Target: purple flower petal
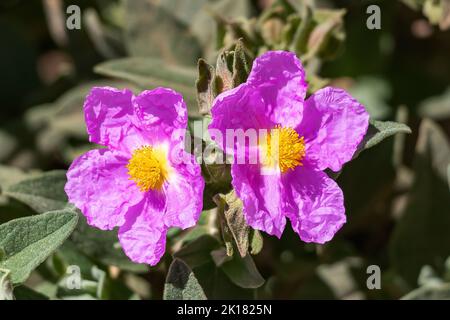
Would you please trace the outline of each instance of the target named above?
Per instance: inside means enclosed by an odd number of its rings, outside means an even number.
[[[250,87],[245,84],[243,84],[235,88],[221,94],[215,99],[211,110],[212,120],[208,128],[211,137],[218,143],[221,148],[231,154],[234,149],[232,140],[228,145],[230,147],[226,149],[226,144],[227,130],[233,130],[240,129],[244,130],[251,129],[270,129],[273,125],[265,114],[265,106],[259,92]],[[217,137],[215,130],[222,136]]]
[[[163,200],[153,197],[147,197],[140,204],[130,209],[126,217],[126,223],[119,228],[119,240],[124,251],[131,260],[138,263],[146,263],[152,266],[157,264],[165,251],[167,228],[164,224],[161,218],[164,214],[162,210]]]
[[[345,90],[329,87],[327,87],[318,91],[307,99],[305,107],[305,116],[301,124],[297,129],[300,135],[305,134],[307,137],[311,131],[317,130],[312,140],[308,143],[308,147],[306,153],[306,157],[316,162],[318,169],[322,170],[329,168],[335,171],[339,171],[346,162],[350,161],[358,146],[362,140],[368,128],[369,115],[363,106],[345,91]]]
[[[166,88],[156,88],[156,89],[144,91],[138,96],[134,100],[136,108],[136,114],[148,136],[152,139],[166,139],[170,138],[174,130],[179,129],[185,130],[187,125],[187,108],[182,96],[173,90]]]
[[[334,235],[342,226],[346,221],[343,195],[342,191],[334,180],[330,179],[323,171],[315,171],[306,167],[299,167],[282,178],[285,191],[286,203],[286,213],[290,220],[293,228],[299,235],[302,240],[306,242],[324,243],[332,239]]]
[[[301,119],[303,104],[307,88],[304,69],[299,59],[292,52],[282,51],[270,51],[258,57],[254,62],[252,69],[247,81],[248,85],[259,91],[265,105],[265,110],[267,115],[273,124],[281,124],[287,127],[295,128]]]
[[[133,95],[131,91],[127,89],[121,90],[109,87],[94,87],[87,96],[84,105],[85,118],[90,141],[102,145],[107,146],[112,149],[126,151],[129,149],[129,145],[138,145],[142,138],[140,133],[136,126],[137,120],[134,113],[134,108],[132,103]],[[125,138],[127,138],[127,143],[123,143]]]
[[[270,51],[255,60],[247,82],[235,88],[220,94],[214,101],[211,111],[212,121],[209,127],[210,135],[214,136],[212,129],[219,130],[222,136],[221,147],[229,153],[233,150],[228,142],[228,148],[225,148],[227,129],[266,129],[270,130],[278,124],[294,128],[299,124],[302,117],[303,104],[306,91],[305,72],[300,62],[293,53],[282,51]]]
[[[195,225],[201,213],[203,205],[203,199],[204,181],[202,177],[200,167],[196,162],[194,157],[190,154],[185,153],[184,157],[185,161],[183,163],[173,164],[174,171],[164,189],[164,193],[166,198],[166,208],[164,220],[167,227],[178,227],[184,229]]]
[[[243,201],[244,209],[244,215],[248,224],[254,228],[276,236],[280,238],[285,226],[286,221],[283,210],[284,202],[282,198],[282,189],[280,176],[276,174],[262,175],[258,165],[240,165],[236,164],[232,165],[231,172],[233,180],[232,184],[239,198]]]
[[[87,222],[91,225],[104,230],[110,229],[122,225],[125,221],[125,216],[128,211],[130,206],[137,204],[143,198],[143,194],[139,190],[133,181],[129,180],[126,165],[128,159],[117,153],[104,149],[92,150],[86,153],[74,160],[67,173],[68,180],[65,186],[65,191],[71,203],[75,204],[87,218]]]

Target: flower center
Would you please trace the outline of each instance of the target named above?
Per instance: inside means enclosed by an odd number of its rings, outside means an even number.
[[[134,151],[132,156],[128,163],[127,167],[130,180],[133,180],[143,193],[150,190],[160,190],[167,178],[168,172],[167,158],[163,150],[155,149],[150,146],[144,146]]]
[[[304,137],[299,137],[298,133],[293,129],[289,127],[282,127],[278,125],[267,134],[266,143],[261,146],[263,151],[263,165],[267,167],[278,167],[282,173],[292,170],[298,166],[302,166],[304,164],[301,162],[305,155],[305,148]]]

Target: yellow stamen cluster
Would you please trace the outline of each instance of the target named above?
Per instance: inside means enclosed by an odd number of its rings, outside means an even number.
[[[267,134],[266,144],[261,147],[265,152],[263,163],[267,167],[278,167],[282,173],[284,173],[297,167],[303,165],[302,160],[305,155],[305,148],[304,137],[300,137],[296,131],[289,127],[282,127],[278,125]]]
[[[142,192],[145,192],[151,190],[160,190],[167,178],[168,174],[167,158],[162,150],[156,150],[149,146],[144,146],[134,151],[132,156],[128,163],[127,167],[130,180],[133,180]]]

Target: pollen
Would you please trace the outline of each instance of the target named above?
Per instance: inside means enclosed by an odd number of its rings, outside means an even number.
[[[266,167],[277,167],[283,173],[294,169],[298,166],[302,166],[303,165],[302,161],[305,155],[305,146],[304,137],[300,137],[298,133],[293,128],[277,126],[268,133],[266,137],[266,142],[260,147],[263,151],[263,165]]]
[[[150,190],[161,190],[164,183],[167,179],[168,173],[167,157],[164,151],[160,149],[155,149],[150,146],[144,146],[135,150],[127,166],[129,179],[134,181],[142,192],[146,192]]]

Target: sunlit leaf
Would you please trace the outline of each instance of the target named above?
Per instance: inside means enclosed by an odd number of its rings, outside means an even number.
[[[11,281],[14,283],[21,283],[27,279],[30,273],[48,257],[52,252],[56,250],[73,231],[78,221],[78,215],[70,209],[64,209],[66,210],[54,211],[34,216],[17,219],[0,225],[0,246],[6,254],[0,264],[0,268],[11,271]]]

